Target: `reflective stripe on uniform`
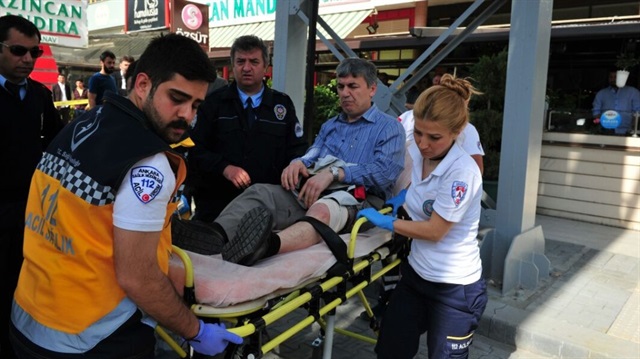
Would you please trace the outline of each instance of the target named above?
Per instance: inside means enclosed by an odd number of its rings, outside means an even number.
[[[116,308],[80,333],[76,334],[67,333],[47,327],[39,323],[30,315],[26,312],[14,301],[12,308],[12,314],[11,318],[14,325],[21,333],[33,343],[45,349],[59,353],[80,354],[86,352],[94,347],[101,341],[110,335],[135,313],[137,309],[136,305],[128,298],[124,298]]]

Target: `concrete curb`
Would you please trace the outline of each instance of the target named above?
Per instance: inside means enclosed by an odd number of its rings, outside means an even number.
[[[619,338],[552,318],[540,316],[500,302],[490,300],[481,320],[478,333],[493,340],[538,354],[546,355],[555,358],[614,358],[618,359],[627,358],[640,358],[640,344]]]

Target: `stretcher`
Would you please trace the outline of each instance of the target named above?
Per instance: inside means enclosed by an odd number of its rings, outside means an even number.
[[[251,267],[247,267],[223,261],[220,256],[206,256],[186,251],[174,246],[174,255],[170,263],[170,278],[193,312],[203,321],[231,323],[227,328],[245,339],[242,345],[230,345],[225,352],[224,358],[260,358],[287,340],[314,323],[318,323],[324,336],[323,357],[330,359],[334,332],[373,344],[378,331],[378,323],[363,290],[399,264],[409,249],[408,239],[375,227],[364,232],[360,230],[367,219],[361,218],[355,223],[351,234],[342,235],[346,256],[334,255],[324,242],[305,249],[275,256],[262,261]],[[372,335],[368,336],[335,327],[335,316],[337,308],[348,299],[354,296],[358,298],[371,319],[370,324]],[[301,308],[306,311],[306,316],[287,329],[274,335],[272,324]],[[180,357],[189,357],[189,349],[182,346],[161,328],[157,327],[157,332]],[[383,208],[382,213],[390,213],[390,208]]]

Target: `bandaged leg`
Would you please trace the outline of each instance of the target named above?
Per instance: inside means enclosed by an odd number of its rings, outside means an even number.
[[[360,209],[368,207],[377,207],[369,203],[369,198],[373,199],[377,199],[377,197],[371,196],[361,202],[355,199],[349,192],[343,191],[337,191],[320,199],[317,203],[325,203],[329,209],[330,217],[329,225],[336,233],[350,233],[357,218],[357,214]],[[367,222],[360,229],[364,231],[373,227],[373,225]]]
[[[306,222],[298,222],[278,233],[281,241],[280,253],[288,252],[305,248],[323,241],[321,237],[317,232],[312,225]],[[306,216],[312,217],[329,226],[334,232],[338,233],[346,225],[348,218],[348,209],[339,205],[335,199],[325,197],[315,202],[306,213]]]
[[[309,209],[305,215],[315,218],[328,226],[337,233],[343,233],[347,230],[350,230],[357,214],[358,209],[362,206],[352,195],[344,191],[337,191],[316,201]],[[280,253],[284,253],[309,247],[310,246],[319,243],[322,239],[313,226],[305,222],[298,222],[277,233],[281,241]],[[302,215],[296,218],[302,218]]]
[[[328,225],[334,232],[339,233],[345,226],[349,218],[349,212],[347,208],[342,206],[335,200],[331,198],[322,198],[315,203],[314,206],[318,204],[323,204],[327,206],[329,214],[329,221]]]

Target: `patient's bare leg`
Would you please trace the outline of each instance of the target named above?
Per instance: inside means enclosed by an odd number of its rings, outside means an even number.
[[[278,233],[281,241],[281,244],[279,253],[283,253],[306,248],[318,243],[323,240],[313,227],[307,222],[302,221],[294,224]],[[310,207],[306,214],[308,216],[313,217],[326,224],[329,224],[330,217],[329,208],[323,203],[316,203]]]

